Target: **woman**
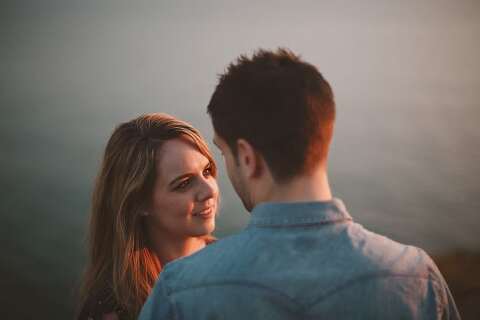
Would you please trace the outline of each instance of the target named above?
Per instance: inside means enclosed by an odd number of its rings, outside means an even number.
[[[198,132],[189,124],[164,114],[148,114],[122,124],[116,128],[108,142],[93,193],[89,240],[89,258],[81,294],[79,319],[125,319],[136,318],[164,265],[177,258],[190,255],[215,240],[211,235],[215,226],[215,216],[218,204],[218,188],[216,180],[216,166],[207,145]]]

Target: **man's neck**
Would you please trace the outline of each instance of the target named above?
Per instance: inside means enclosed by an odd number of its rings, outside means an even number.
[[[325,170],[319,170],[310,175],[305,175],[297,177],[287,183],[274,185],[270,188],[269,192],[265,193],[261,202],[301,202],[324,201],[328,201],[332,199],[332,197],[327,174]]]

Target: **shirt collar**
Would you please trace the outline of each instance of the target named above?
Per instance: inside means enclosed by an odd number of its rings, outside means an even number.
[[[299,202],[277,203],[270,202],[258,204],[252,211],[250,220],[248,226],[265,227],[304,226],[314,224],[324,224],[352,220],[352,218],[347,211],[342,201],[336,197],[331,200],[319,202]]]

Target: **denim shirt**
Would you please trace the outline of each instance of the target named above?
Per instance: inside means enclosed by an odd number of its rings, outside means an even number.
[[[167,264],[140,314],[140,320],[155,319],[249,319],[460,319],[456,306],[445,281],[434,263],[426,253],[418,248],[401,244],[371,232],[354,222],[339,199],[323,202],[275,203],[263,203],[254,208],[248,225],[242,232],[219,241],[192,255]]]

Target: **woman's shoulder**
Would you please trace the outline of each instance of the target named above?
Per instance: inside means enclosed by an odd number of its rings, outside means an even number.
[[[87,299],[83,306],[78,318],[78,320],[91,320],[116,319],[122,319],[124,313],[115,299],[112,288],[106,287],[91,294]]]

